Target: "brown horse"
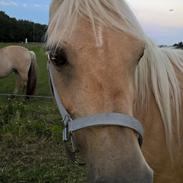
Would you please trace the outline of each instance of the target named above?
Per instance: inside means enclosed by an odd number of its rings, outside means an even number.
[[[11,72],[15,72],[17,75],[16,83],[16,87],[14,91],[15,95],[18,92],[20,88],[23,92],[26,88],[26,95],[32,95],[35,93],[37,77],[36,72],[36,56],[34,52],[20,46],[9,46],[0,49],[0,78],[7,77]]]
[[[88,180],[92,183],[149,183],[153,181],[152,174],[150,167],[154,170],[154,182],[161,183],[182,183],[183,179],[183,146],[182,142],[183,136],[183,110],[181,106],[183,102],[182,94],[183,86],[183,52],[179,50],[174,50],[157,47],[153,42],[149,40],[142,30],[134,15],[124,0],[53,0],[50,9],[50,21],[47,34],[47,45],[49,52],[51,78],[55,95],[59,108],[63,107],[60,103],[62,102],[70,116],[75,119],[72,123],[81,123],[80,119],[86,119],[86,127],[72,133],[73,140],[85,159],[88,170]],[[138,134],[129,128],[113,125],[104,125],[92,126],[92,120],[88,126],[88,118],[102,113],[112,113],[125,114],[129,116],[134,117],[140,121],[144,128],[144,141],[141,149],[136,138]]]

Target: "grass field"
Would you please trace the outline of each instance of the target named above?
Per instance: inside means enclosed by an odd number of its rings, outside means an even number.
[[[61,132],[62,128],[60,121],[60,116],[54,102],[50,99],[33,99],[29,101],[25,101],[24,99],[17,98],[11,99],[7,97],[1,97],[0,100],[0,183],[58,183],[56,182],[65,183],[82,183],[86,182],[86,178],[84,168],[71,163],[68,159],[64,149]],[[38,66],[38,85],[36,93],[38,95],[43,95],[50,96],[46,66],[46,56],[44,50],[44,46],[41,44],[28,44],[23,46],[27,47],[35,52],[37,56]],[[0,93],[12,93],[15,85],[15,77],[13,73],[9,77],[0,80]],[[0,43],[0,48],[9,44]]]

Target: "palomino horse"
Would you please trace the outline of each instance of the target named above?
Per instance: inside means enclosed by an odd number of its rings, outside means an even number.
[[[65,128],[64,139],[67,140],[72,134],[72,141],[84,156],[88,172],[88,181],[94,183],[149,183],[153,182],[162,183],[181,183],[183,180],[183,160],[182,156],[183,148],[182,142],[183,136],[183,110],[181,107],[183,100],[182,96],[183,84],[183,52],[179,50],[174,50],[157,47],[144,33],[132,12],[124,0],[53,0],[50,9],[50,20],[47,35],[47,47],[49,51],[49,69],[52,84],[57,103],[65,123]],[[144,129],[143,143],[140,149],[138,138],[142,135],[142,130],[137,118],[140,122]],[[74,118],[73,122],[70,118]]]
[[[16,83],[16,87],[14,93],[17,94],[20,88],[24,91],[26,88],[26,95],[33,95],[35,91],[36,87],[37,76],[36,73],[36,56],[34,52],[27,49],[23,47],[19,46],[9,46],[0,49],[0,78],[7,77],[11,72],[15,72],[17,75]]]

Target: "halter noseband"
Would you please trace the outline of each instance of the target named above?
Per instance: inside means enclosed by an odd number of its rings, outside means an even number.
[[[53,78],[52,67],[53,67],[51,63],[48,63],[48,69],[50,78],[50,82],[53,94],[55,98],[58,108],[63,120],[62,120],[64,124],[63,137],[64,142],[68,142],[73,132],[86,128],[92,127],[105,126],[119,126],[132,129],[133,130],[137,133],[139,145],[141,146],[143,142],[143,128],[140,122],[136,119],[135,118],[125,114],[119,113],[100,113],[92,116],[79,118],[73,120],[72,118],[65,108],[59,96],[56,88],[54,82]]]

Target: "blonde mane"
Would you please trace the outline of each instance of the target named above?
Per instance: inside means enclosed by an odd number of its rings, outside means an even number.
[[[169,151],[172,147],[174,137],[173,132],[173,126],[179,127],[179,121],[181,95],[180,92],[179,83],[174,68],[175,65],[180,71],[183,71],[183,56],[181,51],[169,49],[161,49],[154,44],[144,33],[136,18],[124,0],[75,0],[54,0],[52,3],[50,15],[50,22],[47,34],[47,47],[55,47],[55,44],[61,44],[70,38],[71,34],[74,29],[79,17],[87,18],[91,23],[96,39],[97,39],[96,32],[96,27],[98,24],[111,27],[112,28],[124,32],[129,32],[144,40],[146,44],[145,52],[136,70],[136,86],[137,98],[140,96],[143,106],[148,106],[148,97],[150,93],[153,93],[161,115],[164,126],[166,138],[166,141]],[[173,114],[175,114],[177,119],[177,123],[172,123]]]

